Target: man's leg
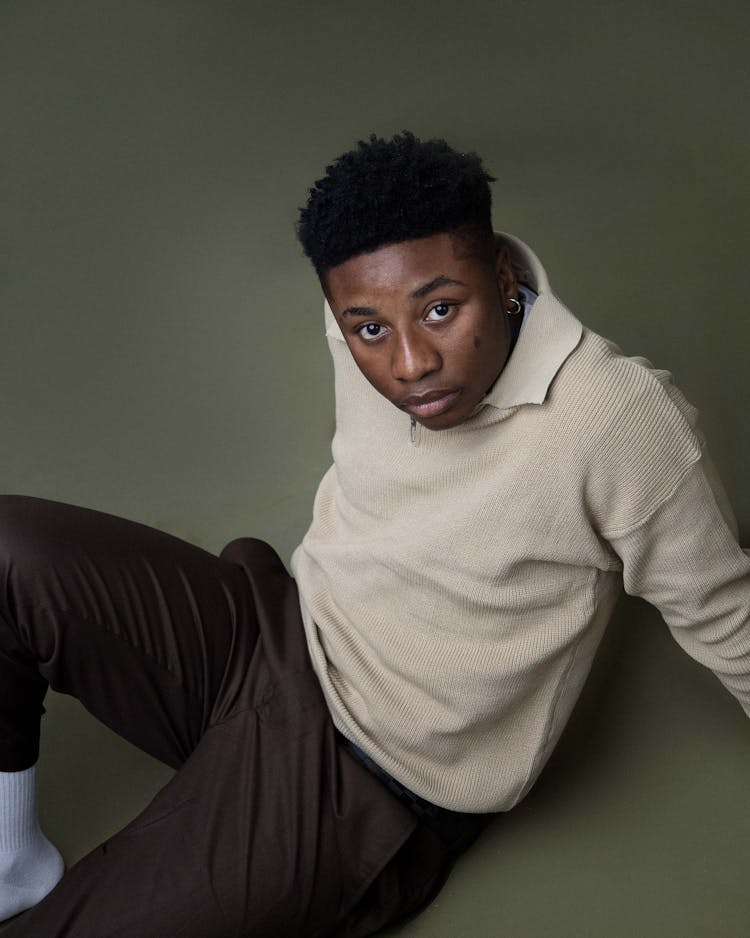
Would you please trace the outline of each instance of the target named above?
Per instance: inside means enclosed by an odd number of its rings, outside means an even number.
[[[42,700],[47,685],[78,698],[102,722],[145,751],[175,768],[183,763],[205,731],[225,680],[228,654],[251,656],[257,640],[257,625],[247,581],[240,568],[175,537],[111,515],[44,500],[4,495],[0,501],[0,769],[25,769],[36,760]]]
[[[206,704],[207,727],[175,776],[137,819],[78,863],[45,899],[9,926],[7,938],[236,938],[253,935],[306,938],[331,935],[415,828],[415,818],[373,776],[340,747],[308,655],[295,585],[274,552],[262,543],[247,538],[226,547],[217,563],[235,639],[224,668],[215,668],[221,686],[212,707]],[[209,621],[204,612],[213,605],[219,615],[221,603],[209,603],[191,587],[193,619]],[[191,583],[192,549],[175,548],[184,577]],[[152,550],[148,565],[161,582],[167,580],[171,564],[157,563]],[[240,623],[250,615],[256,643],[247,640]],[[131,532],[135,538],[151,543],[156,532]],[[227,577],[243,577],[243,587],[229,588]],[[193,742],[182,742],[173,763]],[[145,741],[153,752],[154,736],[148,730]],[[111,547],[109,568],[119,568]],[[234,569],[222,574],[224,561]]]
[[[210,720],[225,683],[230,652],[248,662],[256,645],[257,629],[246,579],[240,568],[166,534],[108,515],[43,500],[5,495],[0,498],[0,807],[0,919],[36,902],[60,876],[60,857],[39,831],[33,811],[33,767],[38,756],[39,724],[47,685],[77,697],[99,719],[139,747],[174,767],[180,766],[196,746]]]

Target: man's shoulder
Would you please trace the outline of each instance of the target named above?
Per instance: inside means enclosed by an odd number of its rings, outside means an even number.
[[[577,453],[576,458],[585,476],[585,487],[591,512],[603,529],[622,530],[640,522],[671,493],[702,454],[702,438],[696,427],[697,412],[673,382],[671,372],[654,367],[646,358],[625,356],[613,342],[585,329],[579,346],[558,374],[550,399],[560,425],[567,430],[568,446]]]
[[[635,413],[639,415],[641,429],[646,430],[652,421],[657,425],[667,420],[683,425],[687,433],[694,429],[697,421],[697,411],[686,399],[674,382],[672,374],[668,370],[656,367],[646,357],[625,355],[616,343],[584,327],[580,344],[563,365],[552,386],[550,398],[559,408],[577,412],[586,423],[590,431],[599,426],[611,430],[613,421],[619,419],[631,424]]]

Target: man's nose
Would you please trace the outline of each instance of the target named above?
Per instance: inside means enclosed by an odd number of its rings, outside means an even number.
[[[416,331],[401,334],[395,344],[392,359],[392,374],[395,379],[406,382],[415,382],[440,369],[442,365],[442,359],[430,336]]]

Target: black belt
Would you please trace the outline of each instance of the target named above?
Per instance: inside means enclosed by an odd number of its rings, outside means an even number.
[[[396,780],[355,744],[339,733],[339,737],[343,745],[358,761],[384,784],[386,788],[415,814],[421,823],[437,835],[444,844],[453,852],[460,853],[468,848],[493,816],[489,814],[466,813],[453,811],[436,805],[417,795]]]

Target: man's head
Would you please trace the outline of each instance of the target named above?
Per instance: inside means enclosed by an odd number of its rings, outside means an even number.
[[[334,161],[310,191],[307,205],[300,211],[298,235],[304,251],[323,283],[327,270],[354,256],[374,250],[382,246],[449,231],[464,241],[468,250],[494,258],[490,182],[495,181],[484,169],[478,155],[455,152],[443,139],[420,141],[407,131],[387,141],[374,135]]]
[[[499,376],[511,349],[511,331],[505,310],[517,291],[515,276],[506,251],[497,251],[492,230],[489,177],[477,156],[456,153],[442,140],[422,142],[405,132],[389,141],[374,138],[336,160],[311,190],[309,203],[300,213],[299,238],[315,267],[336,320],[360,370],[377,391],[428,428],[436,430],[457,426],[469,418]]]

